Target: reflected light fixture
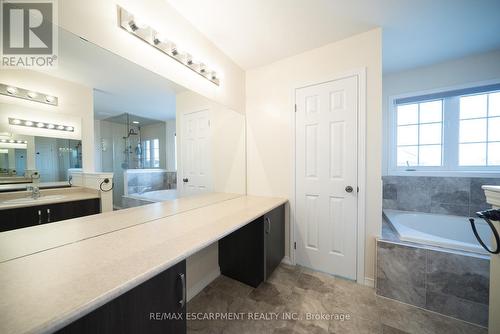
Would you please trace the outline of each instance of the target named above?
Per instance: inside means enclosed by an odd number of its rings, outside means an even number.
[[[132,14],[120,6],[117,6],[119,13],[119,26],[129,33],[146,42],[158,50],[172,58],[211,82],[218,86],[220,85],[220,80],[216,72],[208,67],[203,63],[193,61],[192,57],[189,53],[181,51],[174,42],[167,40],[162,34],[151,27],[141,22]]]
[[[57,106],[58,104],[58,98],[54,96],[17,87],[0,83],[0,94],[3,95],[19,98],[32,101],[50,105]]]
[[[18,119],[16,118],[9,118],[9,124],[13,125],[30,127],[34,127],[42,129],[57,130],[69,132],[74,132],[74,127],[72,126],[64,125],[60,125],[48,123],[34,121]]]

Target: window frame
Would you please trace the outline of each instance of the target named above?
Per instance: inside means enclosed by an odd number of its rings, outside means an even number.
[[[387,175],[416,176],[458,176],[481,177],[495,177],[500,176],[500,166],[459,166],[459,138],[460,116],[459,102],[460,96],[484,94],[486,93],[474,93],[457,96],[438,98],[425,99],[406,104],[418,103],[443,99],[442,138],[442,166],[410,166],[410,168],[403,166],[397,166],[397,107],[395,100],[462,89],[471,89],[477,87],[493,84],[499,84],[500,80],[492,80],[450,87],[391,96],[388,97],[386,130],[388,135],[386,144],[387,160]]]

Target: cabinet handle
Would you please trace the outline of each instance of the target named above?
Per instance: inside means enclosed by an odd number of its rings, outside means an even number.
[[[178,275],[181,281],[182,289],[182,297],[179,303],[182,308],[185,306],[186,302],[186,285],[185,274],[183,273]]]
[[[47,222],[50,223],[51,221],[51,214],[50,209],[47,209]]]
[[[41,210],[38,210],[38,224],[42,224],[42,215]]]
[[[269,234],[271,230],[271,221],[269,217],[266,217],[265,220],[267,224],[266,230],[266,234]]]

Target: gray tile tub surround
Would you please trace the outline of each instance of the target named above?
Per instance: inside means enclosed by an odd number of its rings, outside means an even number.
[[[489,256],[464,255],[398,244],[379,240],[377,244],[377,294],[389,298],[420,307],[452,317],[483,326],[487,326],[488,319],[489,271]]]
[[[393,209],[407,211],[414,211],[430,213],[446,214],[462,216],[473,216],[476,211],[488,209],[490,206],[486,201],[483,190],[481,188],[482,185],[500,185],[500,178],[447,177],[398,176],[383,176],[383,207],[386,209]]]
[[[379,241],[377,244],[377,277],[376,286],[377,294],[386,297],[424,308],[426,295],[425,291],[426,253],[425,249],[409,247],[392,243]]]
[[[144,191],[150,191],[168,189],[176,189],[177,187],[176,180],[177,176],[177,172],[166,172],[168,171],[160,172],[155,171],[155,172],[144,170],[144,172],[140,172],[129,173],[128,178],[128,183],[127,185],[129,194],[136,193]]]

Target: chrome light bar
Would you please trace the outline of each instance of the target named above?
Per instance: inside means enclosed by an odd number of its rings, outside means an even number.
[[[121,7],[117,5],[119,13],[119,26],[131,34],[137,37],[163,53],[187,67],[204,78],[219,86],[220,85],[220,81],[217,75],[216,71],[210,69],[203,63],[194,61],[190,53],[180,51],[177,45],[173,42],[167,39],[159,32],[135,18],[133,14]]]

